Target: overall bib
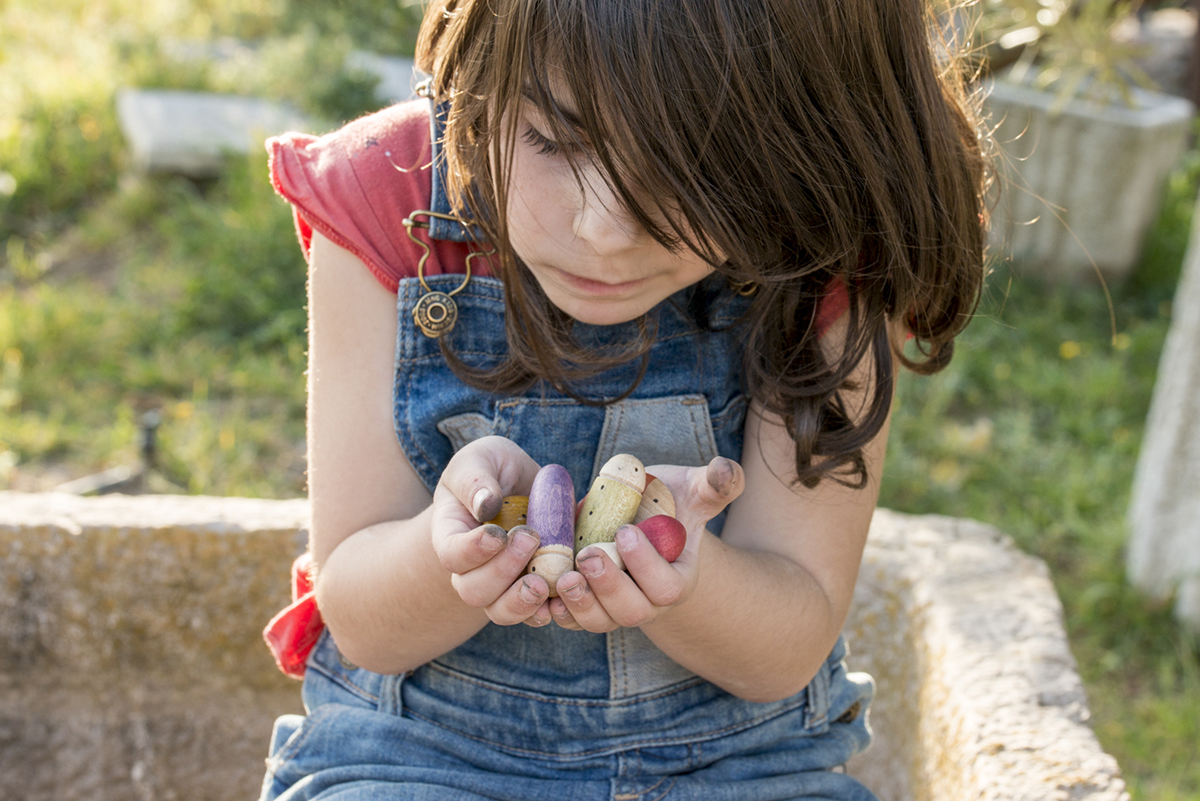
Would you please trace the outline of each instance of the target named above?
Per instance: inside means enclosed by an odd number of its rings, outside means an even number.
[[[841,639],[806,689],[781,701],[755,704],[738,699],[669,659],[639,629],[621,629],[607,634],[489,624],[464,644],[411,672],[396,676],[371,673],[343,660],[327,630],[308,660],[302,694],[308,716],[285,715],[276,722],[262,795],[264,801],[388,799],[554,801],[756,801],[809,798],[873,801],[874,795],[837,768],[870,743],[866,712],[874,687],[869,675],[847,673]],[[399,282],[394,394],[395,431],[404,452],[431,493],[454,452],[473,439],[494,434],[516,441],[538,464],[561,463],[573,478],[578,501],[604,463],[616,453],[633,453],[646,464],[704,465],[719,454],[740,460],[747,402],[739,383],[743,336],[737,322],[747,304],[717,276],[662,301],[650,314],[658,331],[644,378],[628,398],[602,406],[583,405],[542,382],[521,396],[501,397],[464,385],[447,366],[437,343],[415,326],[411,308],[426,291],[415,277]],[[455,296],[459,317],[449,337],[454,352],[474,368],[498,364],[506,352],[503,288],[499,280],[475,277]],[[640,367],[636,363],[601,374],[582,388],[590,398],[617,398],[630,386]],[[599,349],[617,347],[632,337],[633,324],[605,327],[578,325],[577,338]],[[448,293],[463,283],[461,274],[426,278],[430,288]],[[454,226],[429,232],[446,238],[470,235]],[[434,210],[449,208],[434,178]],[[718,517],[708,527],[719,535],[723,520]]]

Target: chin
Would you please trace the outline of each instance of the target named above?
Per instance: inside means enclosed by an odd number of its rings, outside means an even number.
[[[563,302],[551,297],[552,302],[574,319],[582,323],[599,326],[617,325],[635,320],[650,310],[654,304],[634,303],[607,304],[581,301],[566,298]]]

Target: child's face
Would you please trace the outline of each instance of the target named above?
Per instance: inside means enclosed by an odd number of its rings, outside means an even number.
[[[712,269],[707,262],[691,250],[670,251],[650,236],[624,209],[597,167],[589,162],[585,153],[575,154],[583,190],[562,147],[548,138],[548,125],[532,103],[523,102],[511,166],[507,215],[510,241],[516,253],[529,268],[552,303],[579,321],[604,326],[635,319],[675,292],[704,278]]]

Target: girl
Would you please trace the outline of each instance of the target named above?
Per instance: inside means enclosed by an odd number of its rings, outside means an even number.
[[[271,141],[273,181],[293,206],[310,269],[309,464],[315,597],[326,627],[306,663],[303,694],[308,715],[276,723],[263,799],[873,799],[872,793],[838,768],[867,745],[870,677],[847,673],[840,636],[879,486],[896,363],[927,373],[943,367],[981,292],[986,166],[961,86],[932,51],[924,0],[435,0],[421,29],[417,65],[434,76],[423,100],[383,110],[322,139],[291,135]],[[668,565],[635,526],[619,531],[625,573],[599,550],[583,550],[552,598],[542,576],[520,574],[538,544],[536,531],[485,526],[507,494],[526,494],[539,464],[564,464],[581,496],[604,461],[625,451],[670,485],[689,535],[683,556]],[[906,335],[916,339],[920,360],[901,354]]]

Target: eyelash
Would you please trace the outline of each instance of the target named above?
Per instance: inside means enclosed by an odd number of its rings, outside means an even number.
[[[522,136],[523,140],[532,147],[536,148],[538,153],[542,155],[553,156],[561,154],[564,150],[563,146],[556,142],[547,138],[531,126],[527,126],[526,130]]]

